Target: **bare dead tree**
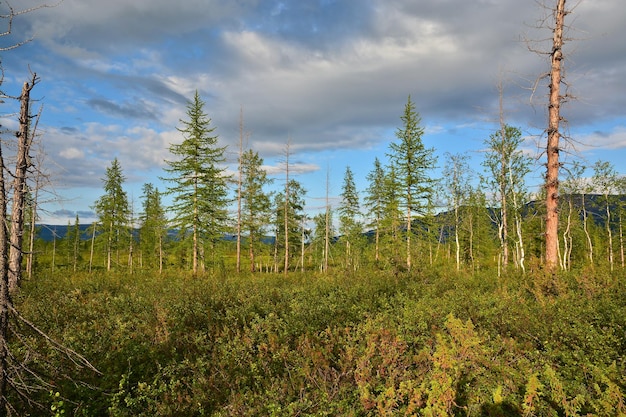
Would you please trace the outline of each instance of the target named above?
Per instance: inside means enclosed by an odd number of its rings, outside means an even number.
[[[0,145],[0,249],[0,415],[6,414],[7,370],[7,361],[9,354],[8,339],[9,317],[9,310],[12,305],[9,289],[8,272],[8,234],[6,220],[6,210],[7,206],[4,173],[4,160],[2,156],[2,148]]]
[[[291,142],[291,138],[289,138],[284,151],[285,159],[285,190],[284,213],[284,237],[285,241],[284,264],[284,272],[285,276],[287,275],[289,266],[289,212],[290,188],[289,180],[290,168]]]
[[[39,80],[35,72],[33,73],[30,82],[24,82],[20,98],[19,130],[17,133],[17,145],[16,166],[14,174],[12,210],[11,219],[10,243],[9,256],[9,290],[14,291],[19,287],[22,277],[22,262],[23,252],[22,248],[24,227],[24,216],[26,197],[28,192],[28,188],[26,182],[29,170],[32,166],[30,155],[30,148],[32,143],[30,106],[31,102],[30,93]]]
[[[559,267],[559,239],[558,235],[559,217],[558,209],[559,201],[559,171],[561,166],[559,155],[564,146],[560,141],[569,139],[563,133],[562,125],[566,122],[561,112],[561,106],[572,97],[568,91],[568,85],[565,79],[564,67],[563,62],[565,58],[563,48],[567,41],[572,40],[565,35],[568,28],[565,23],[565,19],[582,0],[577,3],[574,7],[566,8],[566,0],[555,0],[554,6],[543,5],[549,12],[548,16],[540,22],[539,29],[549,28],[553,34],[548,41],[550,46],[545,48],[529,46],[530,51],[549,58],[550,70],[538,77],[533,88],[533,95],[541,80],[547,79],[549,92],[548,99],[548,123],[545,131],[547,135],[546,148],[546,154],[547,158],[545,183],[546,197],[545,263],[547,269],[553,271]]]
[[[546,265],[551,271],[558,267],[558,222],[559,172],[559,143],[560,135],[559,124],[561,120],[560,108],[563,98],[560,92],[562,80],[562,69],[563,53],[562,49],[564,41],[563,33],[565,16],[569,13],[565,10],[565,0],[558,0],[554,13],[555,26],[553,30],[553,44],[551,56],[551,67],[550,71],[548,116],[547,143],[547,168],[545,185],[546,189]]]

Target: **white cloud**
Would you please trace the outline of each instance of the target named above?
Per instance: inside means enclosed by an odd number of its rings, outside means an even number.
[[[84,158],[85,154],[84,150],[78,149],[74,147],[70,147],[68,148],[62,149],[59,154],[60,157],[68,160]]]
[[[614,150],[622,149],[626,148],[626,126],[616,126],[611,130],[606,132],[596,131],[573,138],[576,147],[580,150],[609,149]]]

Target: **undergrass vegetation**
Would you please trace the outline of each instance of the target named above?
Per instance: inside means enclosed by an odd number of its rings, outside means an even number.
[[[17,413],[42,415],[35,402],[48,408],[50,415],[121,416],[380,416],[403,415],[446,416],[612,416],[625,414],[626,293],[624,276],[596,271],[579,271],[552,276],[539,271],[523,275],[515,272],[499,277],[490,271],[474,275],[431,271],[402,275],[380,272],[357,276],[303,274],[192,277],[184,274],[72,274],[44,275],[25,283],[15,302],[19,311],[57,341],[84,355],[102,374],[82,369],[51,347],[49,343],[24,329],[24,336],[39,355],[22,358],[50,384],[50,391],[34,397]]]

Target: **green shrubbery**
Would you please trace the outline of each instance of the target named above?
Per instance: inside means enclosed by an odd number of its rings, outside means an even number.
[[[71,275],[42,277],[26,284],[15,302],[24,315],[61,343],[86,356],[103,374],[82,369],[35,335],[26,335],[28,342],[37,348],[39,355],[26,361],[52,385],[32,398],[58,415],[167,416],[195,415],[230,416],[321,416],[325,415],[370,416],[413,415],[436,416],[562,416],[587,415],[612,416],[626,413],[625,393],[626,303],[623,277],[580,272],[553,277],[536,273],[498,277],[489,273],[473,276],[463,274],[395,276],[381,272],[376,275],[352,277],[295,274],[287,276],[262,275],[227,278],[162,275]],[[18,400],[24,407],[19,414],[41,414],[41,410]]]

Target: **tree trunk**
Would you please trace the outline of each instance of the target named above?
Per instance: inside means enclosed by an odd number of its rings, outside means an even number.
[[[611,227],[611,214],[609,201],[609,197],[608,193],[605,194],[606,210],[606,226],[608,242],[608,258],[610,266],[610,270],[613,271],[614,267],[613,246],[613,239]]]
[[[93,260],[95,241],[96,231],[96,223],[94,222],[92,226],[93,228],[92,236],[91,241],[90,255],[89,266],[89,270],[90,274],[92,272]]]
[[[581,196],[582,202],[581,204],[583,212],[583,227],[587,242],[588,254],[589,260],[592,267],[594,262],[593,255],[593,245],[589,231],[588,226],[588,216],[585,204],[585,196],[584,192]]]
[[[407,221],[406,242],[406,246],[407,254],[406,263],[407,271],[411,271],[411,202],[411,197],[410,190],[408,190],[408,195],[407,202],[408,200],[407,209]]]
[[[22,277],[22,260],[23,252],[22,248],[24,227],[24,216],[25,200],[27,192],[26,179],[28,170],[32,165],[30,161],[29,154],[32,138],[30,132],[30,92],[37,82],[36,74],[34,74],[31,83],[24,82],[20,98],[21,105],[19,119],[19,132],[17,133],[18,145],[16,160],[16,167],[14,175],[14,191],[12,207],[8,273],[9,271],[9,290],[14,291],[19,287]]]
[[[9,315],[9,309],[11,306],[11,299],[9,289],[8,248],[7,249],[8,240],[6,222],[3,220],[6,219],[6,194],[4,176],[4,164],[0,146],[0,214],[2,221],[0,221],[0,414],[6,414],[7,368],[7,361],[9,354],[8,339]]]
[[[573,212],[574,208],[573,205],[573,199],[571,194],[568,199],[568,214],[567,219],[566,228],[563,234],[564,251],[562,261],[562,265],[561,267],[565,270],[570,270],[571,266],[572,237],[571,231],[572,217]]]
[[[239,157],[238,177],[237,198],[237,230],[236,253],[236,272],[240,274],[241,266],[241,243],[242,235],[242,193],[243,161],[243,110],[241,107],[240,112],[240,122],[239,126],[240,130]]]
[[[558,266],[558,219],[559,157],[559,145],[560,133],[559,129],[560,115],[560,106],[562,99],[560,94],[561,76],[561,69],[563,57],[562,49],[563,41],[564,18],[567,13],[565,9],[565,0],[557,0],[557,5],[555,11],[555,26],[553,32],[553,45],[551,55],[551,66],[550,75],[548,117],[547,142],[547,160],[546,187],[546,229],[545,233],[546,249],[546,267],[550,270],[555,270]]]
[[[285,171],[286,175],[285,192],[284,215],[285,252],[284,253],[284,272],[285,276],[287,275],[289,266],[289,211],[288,211],[290,195],[289,174],[289,164],[290,150],[291,140],[289,140],[287,145],[285,155],[286,153]]]

